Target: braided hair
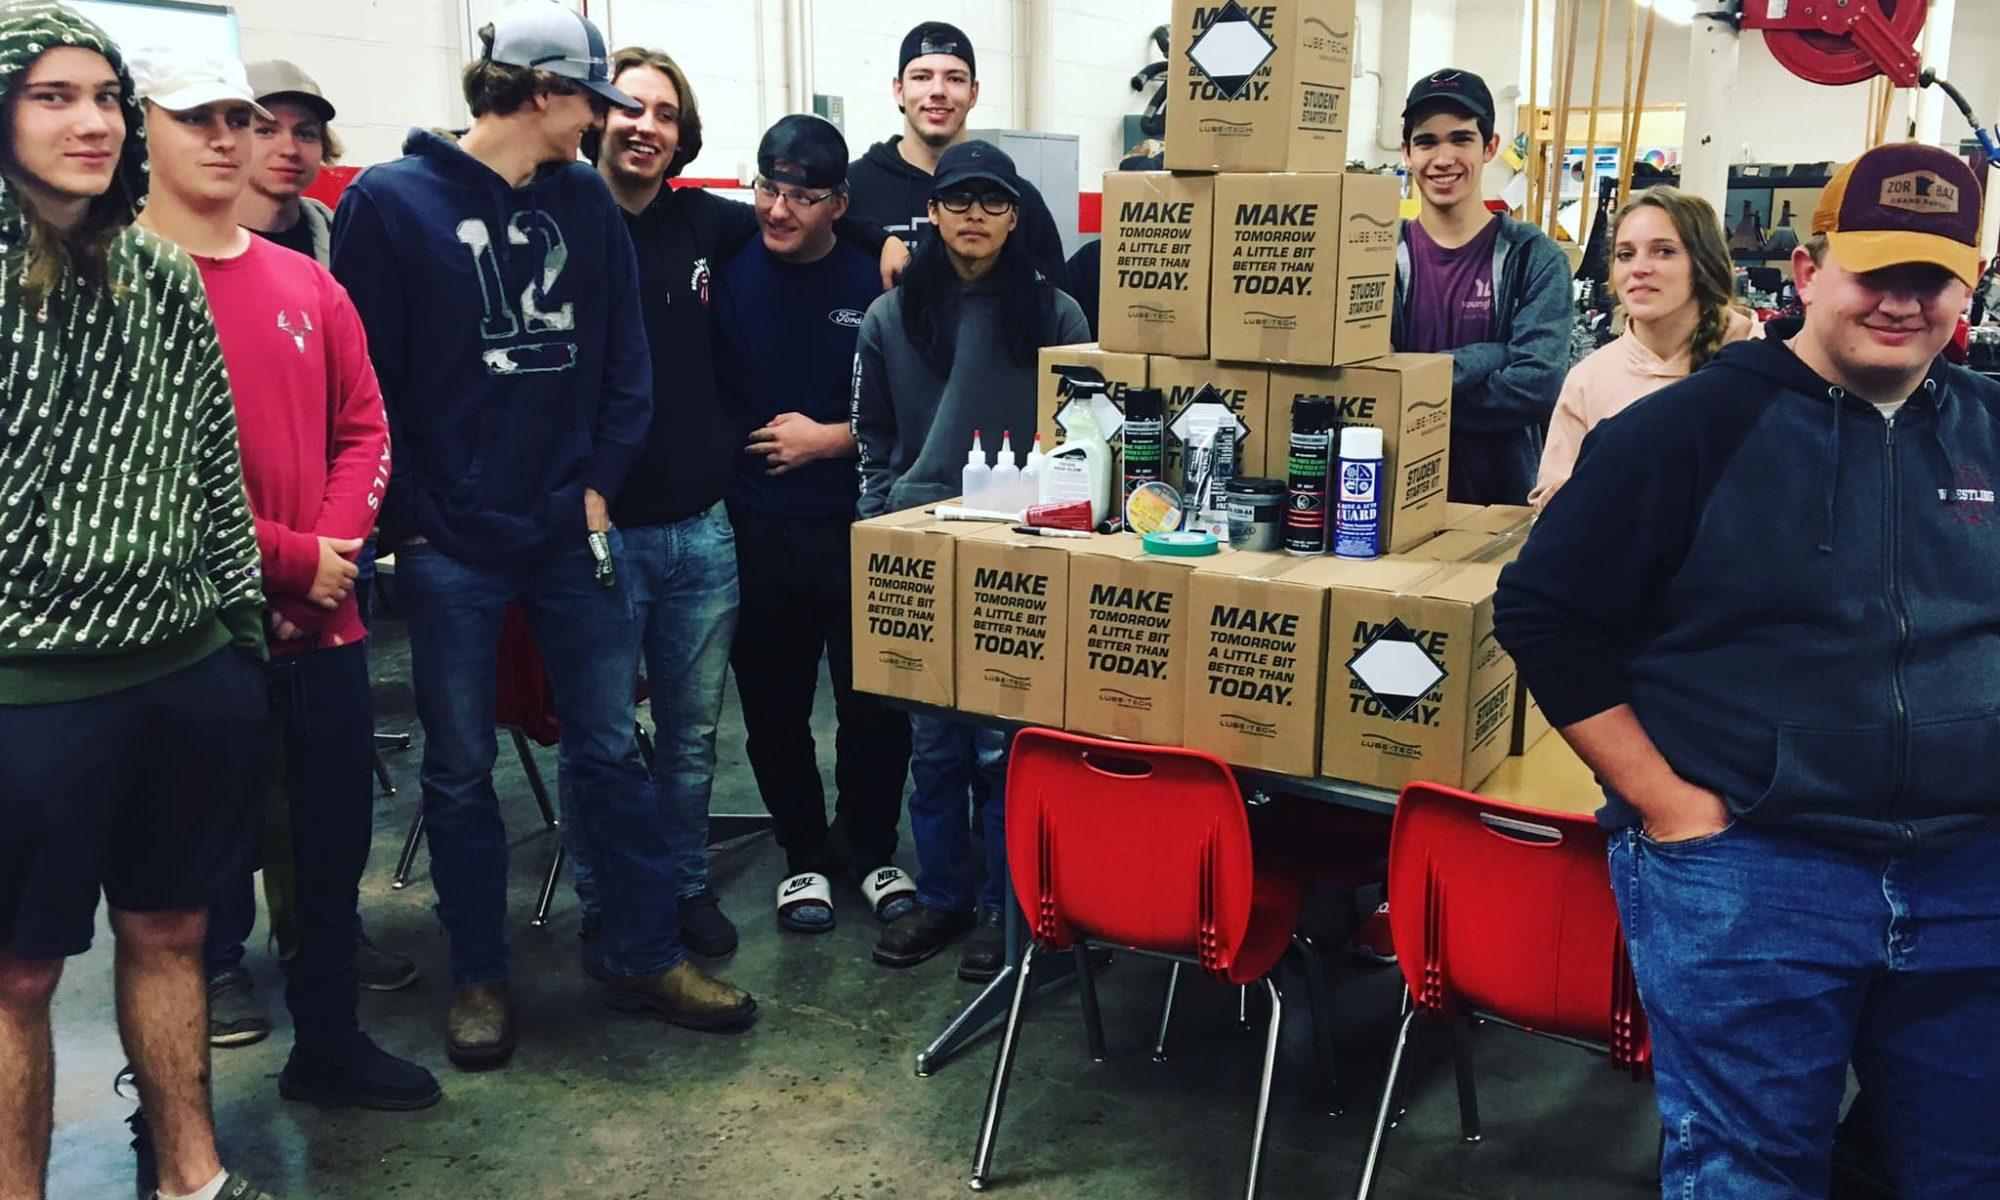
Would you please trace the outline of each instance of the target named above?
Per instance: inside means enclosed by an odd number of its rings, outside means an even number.
[[[1665,213],[1672,222],[1689,259],[1691,288],[1699,314],[1689,347],[1690,371],[1698,370],[1717,354],[1727,339],[1733,311],[1741,310],[1735,299],[1733,263],[1718,216],[1712,206],[1701,197],[1664,184],[1639,193],[1618,212],[1610,233],[1614,247],[1624,219],[1643,206],[1656,208]]]

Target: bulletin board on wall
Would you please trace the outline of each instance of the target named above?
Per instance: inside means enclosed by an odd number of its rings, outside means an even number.
[[[105,30],[126,56],[155,45],[200,50],[216,56],[234,58],[239,56],[237,21],[232,6],[222,3],[207,3],[196,0],[65,0],[67,5]]]

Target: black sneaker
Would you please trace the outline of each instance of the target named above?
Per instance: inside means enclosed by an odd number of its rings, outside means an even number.
[[[364,932],[359,937],[356,945],[355,962],[359,987],[366,990],[385,992],[399,990],[413,985],[419,979],[419,971],[412,959],[379,948]]]
[[[957,973],[961,980],[983,983],[991,980],[998,974],[1005,961],[1005,926],[1004,913],[1000,910],[988,910],[981,913],[976,927],[966,941],[962,950]]]
[[[604,962],[605,942],[601,916],[584,915],[579,928],[579,965],[584,974],[600,983],[611,983],[611,975]]]
[[[884,930],[873,953],[874,962],[898,968],[916,965],[935,955],[951,941],[974,926],[976,918],[972,910],[947,910],[937,909],[920,903],[911,911],[891,922]]]
[[[435,1105],[443,1095],[435,1077],[425,1068],[397,1057],[380,1048],[364,1034],[358,1032],[332,1063],[303,1060],[295,1049],[279,1076],[279,1092],[284,1098],[309,1103],[324,1109],[361,1108],[382,1111],[414,1111]]]
[[[737,928],[721,911],[718,898],[711,889],[704,888],[701,892],[678,900],[682,942],[689,952],[706,957],[726,956],[738,949],[739,939]]]
[[[239,966],[208,980],[209,1040],[213,1047],[232,1047],[252,1044],[263,1040],[271,1031],[271,1024],[255,1000],[251,978],[247,969]]]

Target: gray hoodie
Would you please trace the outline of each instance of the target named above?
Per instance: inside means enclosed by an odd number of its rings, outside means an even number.
[[[990,288],[976,284],[961,295],[952,370],[947,377],[926,362],[904,332],[901,287],[878,298],[870,307],[860,328],[855,359],[852,429],[859,447],[861,495],[857,511],[863,519],[956,497],[975,428],[988,455],[999,448],[1002,432],[1011,432],[1017,456],[1029,450],[1036,427],[1036,364],[1016,364],[1008,353],[999,328],[999,296]],[[1055,290],[1049,324],[1038,344],[1047,346],[1089,341],[1088,324],[1074,299]]]

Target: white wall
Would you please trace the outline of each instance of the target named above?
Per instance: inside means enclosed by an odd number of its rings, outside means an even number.
[[[339,127],[357,164],[395,156],[408,126],[464,123],[456,76],[466,54],[467,25],[488,15],[504,0],[235,0],[246,58],[289,57],[316,74],[342,112]],[[614,45],[638,42],[667,49],[688,69],[702,103],[708,148],[690,170],[700,176],[736,176],[751,160],[762,128],[789,109],[781,0],[566,0],[606,26]],[[963,26],[978,48],[982,93],[974,124],[1015,128],[1025,122],[1026,0],[809,0],[815,23],[810,65],[814,90],[845,98],[849,141],[856,151],[901,129],[888,92],[901,34],[922,18],[946,19]],[[1526,0],[1357,0],[1360,32],[1356,50],[1366,75],[1354,81],[1351,156],[1373,164],[1394,163],[1398,151],[1375,143],[1381,107],[1397,112],[1410,74],[1453,63],[1481,71],[1495,88],[1504,135],[1513,133],[1512,109],[1526,97],[1505,94],[1525,81]],[[1084,188],[1121,157],[1120,118],[1142,107],[1127,79],[1153,57],[1147,34],[1170,17],[1171,0],[1046,0],[1053,12],[1054,130],[1078,135]],[[1790,76],[1753,35],[1744,38],[1732,156],[1784,162],[1851,157],[1862,138],[1867,87],[1821,88]],[[1954,29],[1953,76],[1990,122],[2000,116],[2000,2],[1960,0]],[[1648,98],[1656,104],[1686,101],[1687,32],[1663,22],[1658,28]],[[1615,105],[1621,90],[1627,0],[1612,0],[1604,102]],[[1576,103],[1585,103],[1598,2],[1585,0]],[[1384,70],[1384,21],[1406,22],[1407,61]],[[1944,122],[1947,139],[1957,139],[1964,123],[1953,113]],[[1902,130],[1907,103],[1900,99],[1892,130]],[[1395,95],[1384,97],[1379,76],[1396,82]]]

